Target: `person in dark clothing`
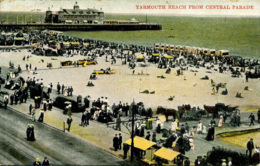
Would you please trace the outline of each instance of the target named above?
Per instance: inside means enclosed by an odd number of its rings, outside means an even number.
[[[36,139],[35,140],[34,130],[34,126],[31,124],[29,124],[26,131],[27,139],[29,141],[35,141]]]
[[[252,151],[254,148],[253,138],[251,138],[249,142],[248,140],[247,146],[247,150],[249,153],[249,160],[251,160],[252,155]]]
[[[31,115],[32,108],[33,108],[32,104],[30,104],[29,109],[29,115]]]
[[[84,112],[83,114],[82,112],[81,122],[81,126],[83,126],[84,127],[86,123],[86,112]]]
[[[216,122],[214,118],[210,121],[210,125],[214,127],[216,124]]]
[[[62,89],[62,94],[64,94],[64,90],[65,88],[64,84],[62,84],[62,87],[61,91]]]
[[[119,143],[118,141],[119,145],[119,150],[121,150],[122,142],[122,137],[120,132],[119,135]]]
[[[60,93],[61,87],[59,83],[59,81],[57,85],[57,91],[59,95]]]
[[[71,124],[73,120],[70,116],[69,116],[67,120],[68,127],[68,131],[70,131]]]
[[[23,97],[25,104],[28,98],[28,92],[25,91]]]
[[[46,158],[48,157],[44,157],[44,159],[42,165],[50,165],[49,162],[50,161]]]
[[[118,149],[119,141],[119,137],[118,139],[117,134],[115,134],[115,137],[113,139],[113,146],[115,151],[119,150]]]
[[[258,123],[260,123],[260,108],[257,113],[258,119]]]
[[[41,110],[40,115],[38,119],[39,122],[43,122],[44,117],[44,113],[43,110]]]
[[[14,97],[13,93],[12,95],[11,93],[10,100],[11,101],[10,105],[13,105]]]
[[[147,137],[146,135],[145,139],[150,141],[150,135],[151,137],[149,130],[147,133]]]
[[[41,165],[41,163],[39,158],[36,158],[36,161],[32,164],[35,165]]]
[[[91,118],[91,114],[87,109],[86,118],[86,124],[89,125],[89,121]]]
[[[127,157],[127,154],[129,149],[129,145],[128,145],[124,143],[123,146],[124,155],[124,159],[128,158]]]
[[[253,113],[252,112],[248,118],[250,119],[250,125],[248,126],[254,125],[254,123],[255,117]]]

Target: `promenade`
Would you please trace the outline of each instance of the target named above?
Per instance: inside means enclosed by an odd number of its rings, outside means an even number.
[[[117,131],[103,123],[98,122],[90,119],[90,124],[86,127],[80,126],[81,120],[81,113],[73,113],[72,116],[73,121],[72,123],[70,132],[65,130],[66,133],[76,137],[85,141],[104,150],[105,151],[110,153],[121,158],[123,157],[123,150],[113,151],[113,137],[117,134],[121,133],[123,138],[123,143],[130,138],[130,134],[126,128],[121,124],[122,131]],[[245,154],[245,148],[236,146],[222,141],[217,137],[214,141],[209,142],[205,140],[206,135],[200,134],[196,134],[194,139],[195,143],[195,150],[186,152],[186,156],[189,157],[193,163],[197,156],[202,156],[206,155],[208,151],[212,149],[212,147],[218,147],[218,146],[237,151]],[[46,111],[44,114],[44,119],[43,123],[51,127],[55,128],[59,130],[64,131],[64,122],[67,129],[66,119],[67,121],[68,116],[63,114],[63,110],[53,107],[52,111]],[[225,123],[223,129],[216,128],[216,134],[226,131],[243,130],[251,129],[260,127],[260,125],[256,123],[254,127],[249,127],[249,120],[246,120],[250,113],[242,113],[242,125],[238,128],[230,127],[226,127],[229,126]],[[28,99],[27,103],[25,103],[14,105],[7,105],[11,110],[19,112],[28,118],[32,118],[29,114],[29,104],[35,105],[34,104],[32,99]],[[207,119],[205,116],[202,120],[203,125],[209,124],[211,118]],[[54,89],[50,96],[54,100],[58,95]],[[171,124],[171,120],[164,123],[165,128],[170,129]],[[197,121],[188,121],[189,126],[197,126]],[[40,113],[40,109],[36,109],[36,119],[38,119]],[[157,134],[157,141],[162,137],[162,134]],[[67,98],[77,98],[73,96]],[[41,122],[35,121],[34,123],[39,123]],[[123,121],[126,117],[122,117]],[[127,159],[129,162],[130,156]],[[179,124],[184,124],[183,122]],[[130,155],[130,150],[128,154]],[[229,119],[226,121],[229,122]],[[148,154],[145,156],[149,156]],[[152,125],[155,126],[155,124]]]

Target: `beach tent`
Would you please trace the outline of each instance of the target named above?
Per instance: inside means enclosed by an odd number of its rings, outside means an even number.
[[[163,147],[162,148],[155,152],[154,155],[163,159],[165,159],[169,161],[173,161],[178,155],[182,155],[180,153]]]

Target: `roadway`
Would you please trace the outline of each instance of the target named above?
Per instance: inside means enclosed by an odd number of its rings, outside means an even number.
[[[80,139],[69,133],[65,133],[61,131],[46,125],[39,122],[33,122],[27,117],[23,115],[18,112],[9,110],[5,110],[1,108],[0,111],[0,164],[9,165],[32,165],[36,158],[40,158],[41,162],[45,156],[49,159],[51,165],[119,165],[130,165],[130,164]],[[28,124],[34,124],[36,141],[32,142],[26,140],[26,130]]]

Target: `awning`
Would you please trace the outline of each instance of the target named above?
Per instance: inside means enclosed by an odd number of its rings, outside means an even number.
[[[140,59],[144,59],[144,56],[138,56],[135,58]]]
[[[149,141],[143,138],[141,138],[137,136],[135,136],[134,139],[134,147],[145,151],[146,150],[156,144],[156,143]],[[125,143],[129,145],[131,145],[132,140],[130,139],[125,142]]]
[[[14,40],[25,40],[24,37],[15,37]]]
[[[169,161],[173,161],[179,154],[180,156],[180,153],[163,147],[162,148],[155,152],[154,155],[167,160]]]
[[[83,43],[84,46],[88,46],[90,44],[88,43]]]
[[[165,55],[164,57],[167,59],[174,59],[172,58],[174,57],[170,56]]]
[[[84,23],[88,23],[88,21],[87,20],[83,20]]]
[[[153,56],[160,56],[160,54],[153,54]]]
[[[78,42],[71,42],[72,45],[80,45],[80,43]]]
[[[64,45],[69,45],[71,43],[67,42],[63,42]]]
[[[72,20],[67,20],[64,22],[68,23],[72,23]]]

